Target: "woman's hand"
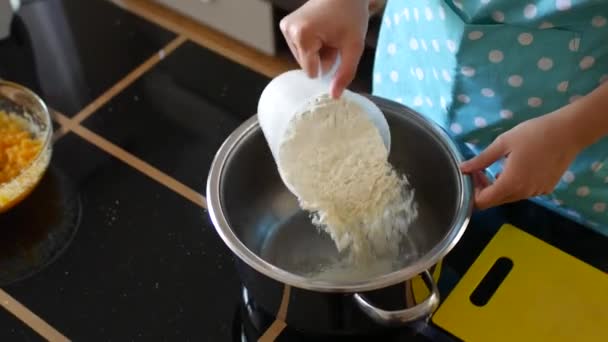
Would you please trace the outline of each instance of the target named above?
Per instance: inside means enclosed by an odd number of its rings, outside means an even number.
[[[524,122],[498,137],[486,150],[476,157],[464,163],[461,167],[463,172],[472,174],[476,185],[475,203],[478,208],[483,209],[552,192],[562,176],[580,151],[608,135],[608,116],[605,111],[608,106],[608,81],[584,97],[552,113]],[[491,184],[480,174],[484,169],[503,157],[506,157],[502,174],[498,176],[495,184]]]
[[[476,157],[462,164],[461,168],[463,172],[473,174],[476,185],[475,196],[475,204],[478,209],[484,209],[552,192],[562,176],[578,154],[585,146],[584,140],[574,118],[577,112],[576,107],[566,106],[556,112],[524,122],[501,135],[486,149]],[[498,175],[495,183],[490,184],[481,177],[479,173],[503,157],[506,157],[502,173]]]
[[[341,96],[342,92],[353,80],[363,51],[369,16],[368,7],[371,0],[309,0],[297,10],[281,20],[280,25],[281,30],[294,56],[304,71],[311,77],[316,77],[319,71],[317,66],[321,65],[324,71],[330,69],[334,64],[339,53],[341,60],[340,65],[331,84],[330,95],[335,98]]]

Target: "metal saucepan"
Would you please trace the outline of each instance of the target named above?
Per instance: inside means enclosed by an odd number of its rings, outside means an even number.
[[[397,170],[406,174],[415,191],[419,209],[419,217],[409,229],[406,243],[411,253],[393,271],[368,277],[338,280],[319,279],[306,276],[308,269],[338,255],[329,236],[317,230],[311,223],[308,215],[299,208],[297,201],[282,182],[272,155],[255,116],[245,122],[230,135],[216,154],[208,179],[207,194],[209,213],[217,231],[225,243],[237,257],[237,266],[244,286],[261,307],[270,313],[277,312],[284,285],[291,286],[287,323],[299,328],[338,332],[342,329],[353,331],[366,327],[401,324],[427,317],[438,307],[439,294],[434,280],[429,272],[457,243],[468,224],[473,208],[471,178],[461,173],[458,166],[463,158],[457,147],[444,130],[419,114],[397,103],[369,95],[383,112],[391,129],[391,151],[389,160]],[[382,309],[368,299],[368,294],[390,288],[410,280],[421,275],[429,289],[430,297],[415,306],[398,310]]]

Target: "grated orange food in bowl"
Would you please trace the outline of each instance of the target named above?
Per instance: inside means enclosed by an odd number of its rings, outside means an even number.
[[[13,179],[37,157],[42,147],[42,142],[32,136],[25,121],[16,116],[7,114],[6,112],[0,111],[0,184],[7,182]]]
[[[33,135],[27,120],[15,115],[0,110],[0,212],[13,205],[26,195],[37,182],[40,176],[42,169],[48,164],[48,160],[44,160],[40,167],[33,167],[40,170],[32,170],[31,166],[39,155],[43,147],[43,141]]]

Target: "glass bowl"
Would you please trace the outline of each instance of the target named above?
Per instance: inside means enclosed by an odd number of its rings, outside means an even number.
[[[16,83],[0,80],[0,111],[16,118],[20,122],[25,124],[30,134],[30,138],[39,141],[41,147],[31,161],[17,171],[16,175],[0,184],[0,213],[5,212],[19,203],[28,196],[41,180],[49,165],[52,153],[52,139],[53,129],[49,111],[45,103],[32,91]],[[0,152],[0,172],[5,172],[2,159],[8,151],[4,150]],[[0,148],[4,148],[0,142]]]

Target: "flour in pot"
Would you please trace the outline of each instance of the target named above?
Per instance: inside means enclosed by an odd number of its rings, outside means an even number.
[[[315,99],[307,109],[292,119],[280,143],[278,157],[279,170],[283,178],[297,196],[301,207],[312,213],[314,224],[330,234],[338,250],[349,254],[350,259],[359,263],[385,256],[395,256],[399,251],[400,243],[412,221],[417,218],[417,208],[414,198],[414,193],[405,177],[398,174],[388,162],[388,152],[378,130],[358,104],[343,98],[336,101],[324,95]]]

